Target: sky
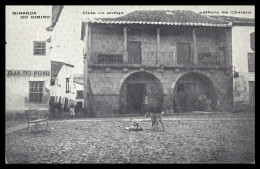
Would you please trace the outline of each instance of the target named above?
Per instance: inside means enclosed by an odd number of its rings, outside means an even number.
[[[83,68],[83,43],[80,39],[81,29],[81,23],[84,18],[115,17],[121,16],[133,11],[138,10],[190,10],[199,13],[204,11],[204,14],[219,15],[224,15],[238,17],[255,18],[255,10],[254,6],[203,6],[199,5],[189,6],[169,6],[171,5],[163,6],[154,5],[152,6],[64,6],[64,7],[58,22],[55,27],[54,34],[55,32],[56,38],[55,43],[53,43],[52,52],[52,56],[51,56],[53,60],[62,61],[75,65],[74,74],[82,74]],[[238,12],[245,12],[245,14],[238,14]],[[107,12],[111,12],[115,14],[107,14]],[[25,5],[21,7],[26,7]],[[104,14],[101,13],[104,12]],[[225,14],[222,13],[225,12]]]

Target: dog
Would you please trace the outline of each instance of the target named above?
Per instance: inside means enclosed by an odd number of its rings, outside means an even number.
[[[130,131],[143,131],[143,130],[139,124],[138,122],[132,122],[132,118],[129,122],[127,127],[124,128]]]
[[[155,131],[155,130],[158,131],[158,124],[160,123],[162,127],[162,128],[164,132],[164,125],[162,121],[161,115],[157,113],[151,113],[149,112],[145,114],[146,119],[149,115],[151,117],[152,125],[152,130]],[[165,112],[162,112],[162,116],[164,113]]]

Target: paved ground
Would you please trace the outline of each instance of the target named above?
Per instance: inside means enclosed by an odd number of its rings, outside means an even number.
[[[154,132],[150,131],[150,120],[142,117],[132,118],[138,122],[145,131],[137,132],[130,132],[124,129],[130,118],[104,118],[82,119],[55,121],[50,121],[50,131],[48,132],[37,134],[26,133],[26,129],[20,125],[15,131],[13,127],[8,128],[10,134],[6,134],[6,161],[9,163],[253,163],[255,160],[255,125],[254,114],[250,113],[220,113],[202,114],[193,114],[179,115],[163,117],[164,124],[166,129],[165,132]]]

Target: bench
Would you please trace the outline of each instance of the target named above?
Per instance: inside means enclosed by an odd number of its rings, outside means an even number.
[[[45,132],[46,131],[47,131],[49,115],[49,112],[46,110],[40,110],[35,109],[31,110],[25,110],[25,113],[28,125],[27,128],[27,134],[29,129],[30,124],[35,124],[35,128],[38,133],[40,128],[40,123],[45,122],[46,122]]]

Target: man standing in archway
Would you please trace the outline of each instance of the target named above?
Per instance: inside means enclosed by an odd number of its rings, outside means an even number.
[[[149,103],[148,98],[145,94],[144,96],[142,108],[142,113],[141,111],[142,115],[143,115],[149,112]]]

